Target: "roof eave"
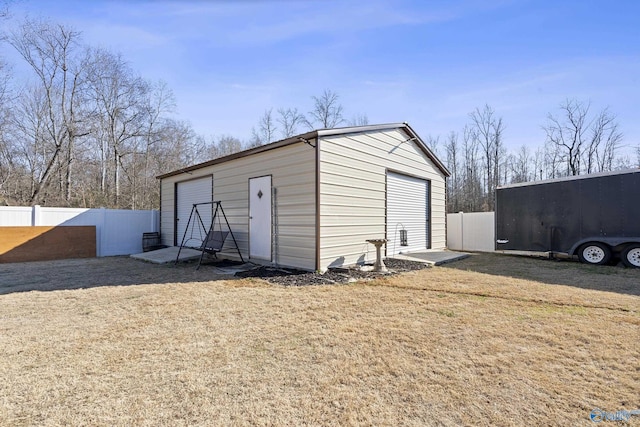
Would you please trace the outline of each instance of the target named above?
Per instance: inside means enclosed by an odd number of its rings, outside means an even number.
[[[451,175],[450,171],[446,167],[437,157],[426,144],[411,127],[407,122],[406,122],[401,125],[405,128],[411,139],[414,139],[418,144],[418,145],[432,162],[437,166],[446,177],[450,177]]]
[[[396,129],[404,129],[407,133],[410,139],[416,141],[418,146],[446,177],[452,176],[450,172],[411,127],[406,121],[402,123],[392,123],[375,125],[355,126],[339,128],[323,129],[315,130],[278,141],[214,159],[157,176],[156,179],[162,179],[185,173],[190,173],[191,171],[236,159],[271,150],[297,143],[305,143],[309,140],[327,136],[339,135]]]
[[[220,157],[163,174],[156,177],[158,179],[162,179],[199,169],[217,164],[263,152],[275,149],[292,144],[307,142],[307,140],[318,138],[318,131],[314,130],[306,133],[297,135],[293,137],[267,144],[252,148],[228,155]]]

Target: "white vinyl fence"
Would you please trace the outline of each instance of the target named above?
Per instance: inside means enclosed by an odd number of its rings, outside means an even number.
[[[159,232],[159,212],[155,210],[120,210],[100,208],[96,209],[66,208],[43,207],[37,205],[32,207],[0,207],[0,226],[96,226],[96,244],[97,256],[101,257],[105,256],[124,255],[142,252],[142,242],[143,232]]]
[[[447,214],[447,245],[448,249],[466,251],[491,252],[495,252],[495,217],[494,212],[476,212],[470,213],[458,212],[460,213]]]

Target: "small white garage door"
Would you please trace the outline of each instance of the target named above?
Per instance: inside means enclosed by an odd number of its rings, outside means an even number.
[[[387,176],[387,252],[389,256],[401,253],[419,251],[427,249],[429,240],[428,235],[429,228],[428,215],[429,186],[427,180],[389,172]]]
[[[194,204],[213,201],[212,196],[213,179],[211,175],[206,177],[195,179],[177,183],[176,193],[176,244],[180,245],[184,238],[184,245],[191,247],[199,247],[205,236],[211,224],[212,212],[212,204],[198,206],[198,212],[204,226],[194,216],[189,223],[189,219]]]

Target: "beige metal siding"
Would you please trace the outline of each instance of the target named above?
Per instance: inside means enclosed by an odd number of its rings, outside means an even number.
[[[248,220],[249,178],[270,175],[275,193],[274,197],[276,230],[274,236],[274,254],[279,265],[314,270],[316,260],[315,223],[315,149],[306,144],[299,143],[217,164],[166,178],[162,179],[162,208],[161,231],[164,244],[173,244],[174,224],[174,186],[176,182],[210,174],[214,176],[213,199],[220,200],[243,255],[248,257],[249,225]],[[225,245],[225,256],[234,257],[233,247],[229,248],[230,238]]]
[[[320,154],[320,268],[324,270],[331,266],[346,265],[373,259],[376,249],[365,240],[385,237],[385,226],[386,174],[388,170],[406,174],[429,180],[431,184],[431,248],[442,249],[446,246],[445,225],[445,178],[443,172],[437,168],[418,146],[400,129],[324,137],[319,143]]]

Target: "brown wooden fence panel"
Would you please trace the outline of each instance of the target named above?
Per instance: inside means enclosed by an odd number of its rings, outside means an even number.
[[[96,226],[17,226],[9,227],[0,227],[0,263],[33,261],[54,260],[59,259],[96,257]]]

